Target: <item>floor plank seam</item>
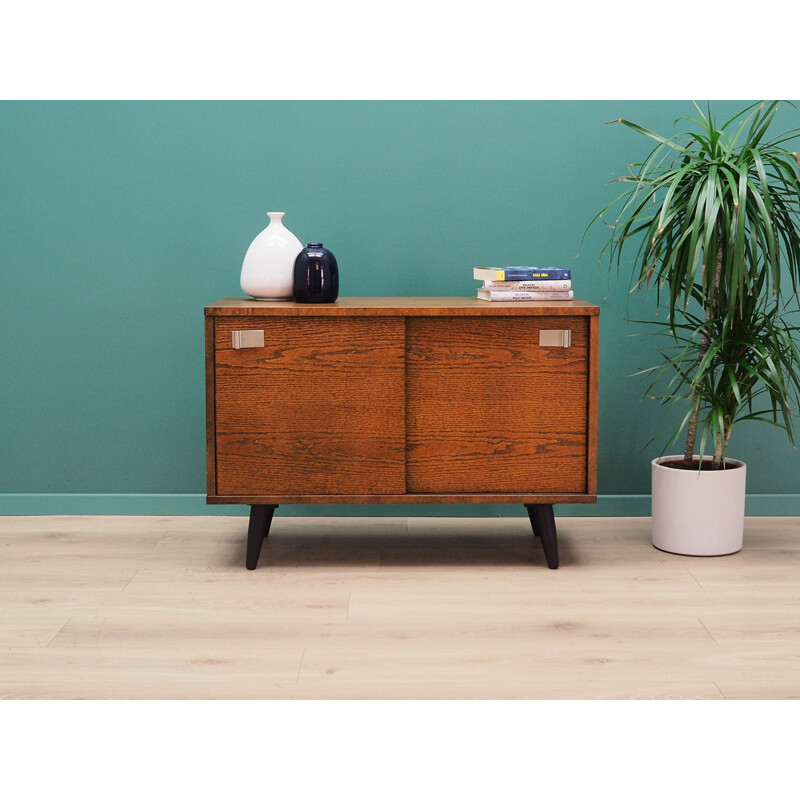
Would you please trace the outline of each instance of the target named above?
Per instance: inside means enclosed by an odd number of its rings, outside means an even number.
[[[124,593],[127,588],[134,578],[137,576],[140,569],[136,569],[133,574],[120,591]]]
[[[702,584],[697,578],[691,571],[691,570],[687,568],[686,570],[688,574],[692,577],[701,589],[701,590],[705,592],[706,591]]]
[[[52,643],[73,619],[73,617],[69,617],[64,623],[61,627],[54,635],[46,644],[45,647],[49,647]]]
[[[708,634],[718,647],[721,645],[719,643],[710,631],[699,617],[696,618],[706,632]]]

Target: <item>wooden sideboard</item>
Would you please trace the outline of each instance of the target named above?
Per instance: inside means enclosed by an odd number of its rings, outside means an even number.
[[[207,503],[251,505],[245,566],[254,569],[278,504],[389,503],[521,503],[527,507],[534,534],[541,538],[548,566],[559,566],[553,503],[596,503],[597,392],[599,307],[582,301],[492,303],[470,298],[340,298],[335,304],[306,304],[227,298],[206,308]]]

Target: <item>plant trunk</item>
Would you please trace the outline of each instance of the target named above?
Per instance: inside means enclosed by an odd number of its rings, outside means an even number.
[[[692,404],[696,407],[688,424],[685,449],[683,461],[686,467],[691,467],[695,446],[700,409],[696,388],[692,393]],[[706,351],[710,342],[704,342],[704,347]],[[704,333],[704,341],[706,337]]]
[[[683,461],[686,468],[691,467],[693,459],[700,413],[700,384],[693,388],[691,396],[691,404],[694,410],[688,424],[686,442]],[[703,360],[710,346],[711,332],[709,324],[713,317],[713,312],[716,301],[716,293],[719,287],[721,275],[723,256],[722,249],[718,247],[714,283],[714,290],[708,300],[705,316],[706,324],[701,341],[699,364]],[[723,445],[721,436],[717,438],[714,459],[711,467],[719,470],[722,458],[721,454]],[[719,462],[716,455],[718,451],[720,452]],[[728,434],[724,439],[727,444]]]
[[[715,449],[712,464],[712,469],[717,470],[723,468],[723,453],[724,447],[723,440],[723,436],[720,432],[715,438]]]
[[[714,457],[712,463],[712,469],[724,469],[725,456],[732,429],[730,420],[723,420],[724,430],[716,438],[716,444]]]

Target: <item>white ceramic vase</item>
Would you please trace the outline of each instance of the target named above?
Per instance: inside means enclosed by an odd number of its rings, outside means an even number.
[[[652,537],[655,548],[676,554],[698,556],[716,556],[734,553],[742,549],[745,502],[746,465],[740,461],[726,458],[726,470],[686,470],[662,466],[665,461],[682,460],[682,456],[668,456],[652,460]],[[710,463],[712,457],[708,456],[703,460]]]
[[[285,212],[268,212],[269,224],[251,243],[244,258],[241,275],[241,287],[244,292],[258,300],[278,300],[291,299],[293,291],[293,275],[294,261],[303,248],[299,239],[284,226],[282,220]]]

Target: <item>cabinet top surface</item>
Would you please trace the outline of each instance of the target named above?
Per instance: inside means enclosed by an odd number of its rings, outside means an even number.
[[[451,316],[504,315],[539,316],[569,315],[599,316],[599,306],[577,299],[570,301],[492,302],[466,297],[340,297],[335,303],[305,304],[289,300],[275,301],[260,301],[248,298],[234,297],[224,299],[205,307],[205,315],[210,316],[273,316]]]

